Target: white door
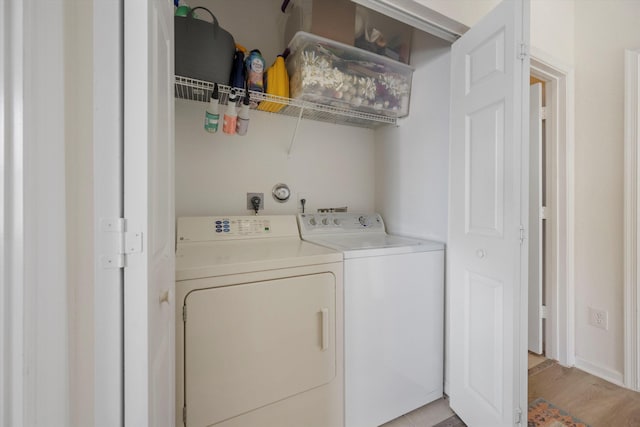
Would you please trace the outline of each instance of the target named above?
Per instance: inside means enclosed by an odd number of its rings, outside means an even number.
[[[126,426],[171,426],[174,422],[174,291],[175,287],[174,258],[174,179],[173,160],[174,156],[173,43],[173,5],[171,0],[142,0],[126,3],[124,18],[124,206],[127,236],[127,257],[124,278],[124,420]]]
[[[542,84],[537,83],[530,86],[529,121],[530,126],[529,133],[530,152],[529,199],[529,237],[528,248],[529,252],[528,309],[528,350],[537,354],[543,354],[543,329],[541,312],[542,300],[542,281],[543,243],[542,239],[543,233],[541,209],[542,205]]]
[[[450,402],[454,411],[470,426],[507,426],[517,424],[522,410],[526,410],[526,292],[522,291],[526,278],[527,246],[522,244],[522,225],[527,223],[528,125],[528,94],[529,62],[522,45],[528,45],[529,0],[510,0],[501,3],[452,45],[452,83],[450,170],[450,209],[447,266],[449,305]]]

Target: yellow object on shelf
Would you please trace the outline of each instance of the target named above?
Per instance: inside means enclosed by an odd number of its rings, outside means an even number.
[[[289,98],[289,79],[283,56],[278,56],[272,65],[272,66],[267,69],[266,94],[285,98]],[[262,101],[257,108],[258,110],[272,112],[278,112],[285,106],[281,103],[277,103],[268,101]]]

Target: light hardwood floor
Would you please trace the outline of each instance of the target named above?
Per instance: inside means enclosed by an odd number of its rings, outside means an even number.
[[[593,427],[640,427],[640,394],[613,384],[575,368],[564,368],[556,363],[549,367],[529,376],[528,399],[529,403],[538,398],[543,398],[554,405],[564,410]]]
[[[528,353],[528,368],[530,369],[546,361],[547,359],[543,356],[531,353]]]
[[[385,424],[380,427],[431,427],[451,417],[454,413],[450,408],[447,399],[442,398],[402,416]]]
[[[528,399],[529,403],[538,398],[542,398],[573,415],[593,427],[640,427],[640,394],[620,387],[575,368],[566,368],[553,364],[529,376]],[[384,425],[383,427],[430,427],[450,417],[453,413],[449,407],[447,399],[440,399],[432,403],[403,416]],[[543,357],[529,355],[529,368],[536,367],[547,360]]]

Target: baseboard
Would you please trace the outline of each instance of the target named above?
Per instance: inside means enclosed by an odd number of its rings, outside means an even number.
[[[595,364],[580,357],[576,355],[575,360],[575,367],[588,373],[603,379],[619,386],[625,387],[624,382],[623,374],[605,367]]]

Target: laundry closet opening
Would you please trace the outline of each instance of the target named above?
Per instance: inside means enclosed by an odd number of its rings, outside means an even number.
[[[412,30],[410,64],[414,68],[409,113],[398,126],[390,125],[372,129],[301,119],[252,109],[249,131],[243,136],[204,132],[203,125],[206,103],[179,99],[175,100],[175,217],[213,214],[242,215],[254,213],[247,207],[246,193],[262,193],[266,195],[260,215],[297,213],[303,210],[299,200],[304,198],[306,212],[324,208],[347,207],[350,212],[381,212],[390,231],[446,242],[447,209],[450,43],[418,30]],[[249,49],[260,49],[268,67],[286,47],[281,1],[242,0],[234,3],[234,8],[222,7],[218,0],[194,1],[191,7],[204,6],[211,10],[223,28],[233,34],[235,41]],[[291,198],[285,203],[276,202],[271,196],[272,187],[285,182],[291,190]],[[295,131],[295,146],[289,156],[289,147]],[[252,10],[250,15],[238,10]]]
[[[489,414],[493,422],[512,421],[514,408],[526,407],[519,374],[524,372],[525,350],[517,351],[526,323],[516,313],[525,313],[518,305],[521,290],[519,278],[522,252],[515,223],[520,220],[521,207],[505,200],[514,201],[528,177],[512,176],[526,146],[520,131],[523,95],[520,91],[524,69],[528,75],[528,55],[505,55],[499,47],[516,53],[516,44],[528,40],[521,23],[529,18],[520,8],[521,2],[504,2],[498,6],[502,28],[482,28],[474,32],[474,38],[456,51],[457,44],[416,29],[411,30],[410,66],[414,67],[408,116],[398,120],[397,125],[380,126],[374,129],[295,118],[252,109],[247,135],[230,135],[223,132],[208,133],[203,128],[206,103],[180,99],[175,100],[175,217],[215,215],[221,216],[248,215],[254,211],[247,208],[247,193],[265,194],[259,216],[301,213],[303,200],[306,213],[326,208],[347,207],[349,212],[380,212],[389,233],[449,243],[452,212],[461,205],[452,206],[451,189],[454,180],[458,197],[465,183],[474,182],[472,218],[467,234],[477,233],[482,238],[498,236],[510,247],[492,241],[487,252],[473,248],[473,261],[502,260],[500,273],[507,277],[489,281],[490,271],[471,277],[478,289],[442,302],[452,312],[445,323],[444,340],[451,342],[450,326],[457,324],[460,337],[480,337],[457,342],[445,352],[445,393],[455,364],[466,363],[471,376],[480,381],[479,388],[493,408],[502,408]],[[260,49],[268,67],[286,47],[280,1],[237,0],[232,8],[221,6],[218,0],[199,0],[189,6],[203,6],[213,11],[220,25],[249,50]],[[468,122],[474,121],[469,144],[460,143],[460,130],[465,129],[465,121],[453,123],[455,103],[465,69],[461,53],[478,60],[472,80],[467,79],[469,92],[494,94],[492,100],[478,99],[475,109],[457,108],[456,113],[467,111]],[[269,196],[277,183],[286,183],[292,195],[282,204]],[[459,404],[484,410],[477,395],[460,397]],[[478,309],[461,312],[462,301]],[[292,134],[296,139],[295,150],[289,150]],[[471,312],[474,321],[462,320]],[[468,249],[466,241],[456,247]],[[464,164],[469,157],[473,167]],[[454,153],[452,140],[458,141]]]

